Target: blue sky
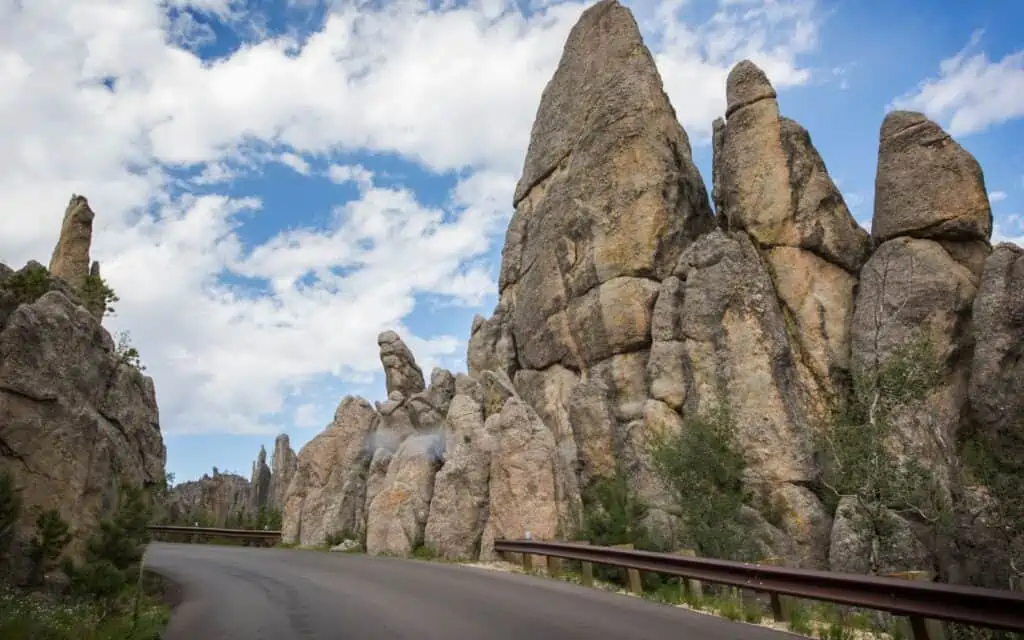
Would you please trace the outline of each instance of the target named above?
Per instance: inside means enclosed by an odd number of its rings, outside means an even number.
[[[93,252],[122,301],[107,328],[130,333],[156,383],[170,470],[182,481],[217,468],[248,473],[257,450],[285,430],[297,449],[327,424],[340,398],[351,392],[379,401],[384,395],[374,336],[384,328],[396,329],[407,339],[427,372],[434,364],[462,371],[471,318],[493,309],[501,244],[540,92],[556,66],[567,32],[587,3],[551,0],[408,1],[364,0],[37,0],[22,4],[0,1],[0,195],[0,259],[13,264],[49,256],[70,193],[86,194],[98,215]],[[951,0],[880,2],[817,0],[637,0],[623,2],[635,11],[706,182],[710,180],[709,125],[724,109],[724,78],[731,65],[747,56],[763,66],[776,86],[783,114],[805,125],[859,221],[869,226],[879,126],[886,111],[896,106],[927,112],[977,156],[984,169],[1000,239],[1024,240],[1024,42],[1015,26],[1024,23],[1024,4],[1011,0],[970,3]]]

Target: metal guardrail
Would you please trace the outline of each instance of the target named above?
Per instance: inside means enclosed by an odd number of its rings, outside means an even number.
[[[172,537],[201,538],[230,538],[245,539],[260,542],[274,544],[281,540],[281,531],[235,529],[165,525],[149,525],[148,529],[150,533],[164,535]]]
[[[782,595],[878,610],[909,617],[915,638],[924,639],[930,637],[924,620],[933,619],[1011,631],[1024,631],[1024,593],[930,582],[918,582],[894,578],[790,568],[609,547],[527,540],[496,540],[494,551],[553,557],[621,567],[736,587],[771,594],[775,600]],[[781,617],[780,609],[772,603],[776,618]]]

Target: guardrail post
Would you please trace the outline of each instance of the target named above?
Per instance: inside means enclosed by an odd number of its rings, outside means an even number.
[[[532,555],[525,552],[521,554],[522,558],[522,568],[524,572],[528,573],[532,573],[532,559]]]
[[[554,556],[547,556],[546,559],[547,571],[548,577],[557,578],[561,575],[561,559]]]
[[[643,591],[640,571],[636,569],[627,568],[628,583],[628,587],[631,592],[638,595],[641,595]],[[613,545],[614,548],[634,550],[634,543],[627,543],[625,544]]]
[[[771,607],[774,620],[778,622],[788,622],[789,614],[789,602],[781,595],[774,592],[769,592]],[[772,557],[764,559],[759,563],[768,566],[781,566],[783,563],[783,558]]]
[[[581,561],[581,582],[583,586],[592,587],[594,582],[593,573],[593,563],[586,561]],[[584,545],[591,545],[590,541],[581,540],[575,542],[575,544]]]
[[[703,599],[703,589],[701,580],[685,578],[680,578],[680,582],[686,596],[691,599],[698,600]],[[696,557],[696,551],[693,549],[681,549],[676,551],[676,554],[689,557]]]
[[[915,640],[945,640],[945,633],[941,622],[937,620],[927,619],[916,616],[909,616],[909,629],[911,637]],[[921,581],[931,581],[931,574],[927,571],[905,571],[887,574],[887,576],[901,579]]]

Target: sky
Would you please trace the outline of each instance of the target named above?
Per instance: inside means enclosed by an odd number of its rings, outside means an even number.
[[[261,444],[271,450],[276,433],[288,433],[296,450],[325,427],[345,394],[385,399],[376,335],[393,328],[409,343],[427,376],[434,365],[464,372],[466,343],[474,314],[489,315],[495,304],[500,251],[540,94],[556,67],[568,31],[589,2],[569,0],[0,0],[0,260],[17,269],[31,258],[47,263],[70,195],[85,194],[96,213],[92,253],[121,300],[105,323],[115,336],[126,330],[155,381],[170,470],[182,482],[214,468],[248,474]],[[945,128],[982,163],[995,218],[995,240],[1024,242],[1024,3],[1017,0],[905,0],[623,0],[634,12],[707,184],[711,178],[710,123],[725,111],[725,78],[731,65],[747,57],[765,69],[778,91],[781,111],[806,127],[859,223],[870,226],[879,127],[886,112],[895,108],[923,111]]]

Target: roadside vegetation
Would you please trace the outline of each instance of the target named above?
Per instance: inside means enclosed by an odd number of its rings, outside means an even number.
[[[147,529],[151,517],[152,497],[141,488],[127,487],[122,491],[116,512],[99,522],[84,542],[83,551],[73,560],[67,549],[72,537],[70,527],[57,511],[43,511],[36,517],[34,533],[27,544],[29,572],[22,584],[0,584],[0,639],[13,640],[157,640],[170,612],[162,600],[163,581],[144,571],[143,554],[149,539]],[[22,500],[13,478],[6,472],[0,475],[0,561],[10,566],[15,525],[22,512]]]

